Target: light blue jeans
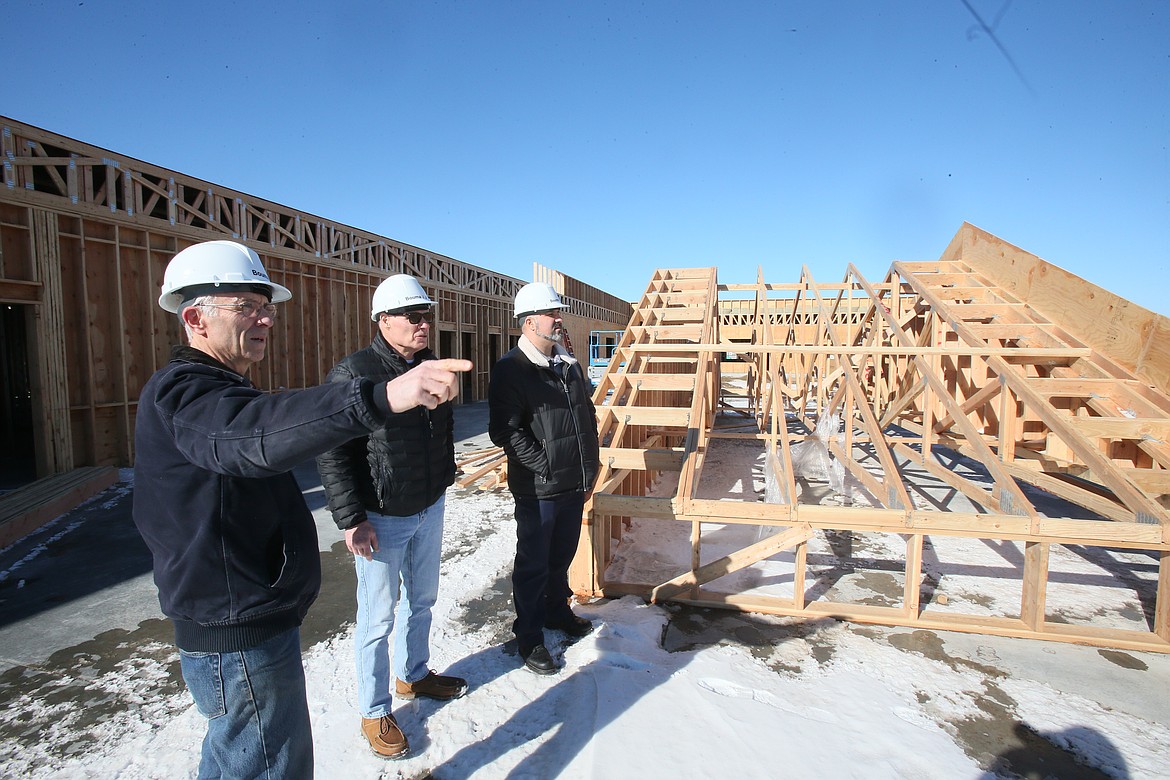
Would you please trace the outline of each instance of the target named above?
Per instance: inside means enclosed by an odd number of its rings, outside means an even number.
[[[313,778],[313,747],[298,629],[292,629],[252,648],[235,652],[180,652],[182,675],[198,709],[209,721],[198,772],[200,780],[227,778],[261,778],[273,780]]]
[[[391,713],[393,679],[390,668],[389,639],[394,632],[393,670],[396,677],[412,684],[428,674],[431,611],[437,599],[443,529],[445,495],[419,514],[403,517],[368,514],[368,521],[374,526],[379,548],[370,561],[355,555],[357,582],[357,624],[355,634],[355,661],[358,685],[358,708],[364,718],[377,718]]]

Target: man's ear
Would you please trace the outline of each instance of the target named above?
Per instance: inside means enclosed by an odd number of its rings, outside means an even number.
[[[204,322],[206,314],[199,306],[192,305],[187,307],[182,311],[181,315],[183,323],[194,332],[202,333],[206,331],[206,326]]]

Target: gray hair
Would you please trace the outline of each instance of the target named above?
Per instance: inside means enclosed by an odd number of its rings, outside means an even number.
[[[188,343],[190,343],[193,333],[190,327],[183,318],[183,312],[188,308],[194,306],[201,306],[209,301],[213,297],[208,295],[200,295],[184,301],[178,307],[177,314],[181,326],[185,334]]]

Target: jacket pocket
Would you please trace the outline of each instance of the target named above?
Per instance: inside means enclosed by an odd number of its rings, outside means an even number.
[[[270,541],[266,553],[267,570],[269,574],[268,585],[272,589],[282,587],[290,576],[294,568],[293,563],[296,555],[289,548],[283,532],[277,529]]]
[[[547,439],[541,439],[541,447],[544,458],[544,467],[542,472],[537,475],[540,482],[545,483],[549,481],[552,477],[552,458]]]

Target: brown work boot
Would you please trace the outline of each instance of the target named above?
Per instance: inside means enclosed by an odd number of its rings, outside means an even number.
[[[409,745],[406,737],[397,724],[393,715],[387,714],[377,718],[362,718],[361,731],[369,742],[372,751],[380,757],[387,759],[395,759],[404,756],[409,750]]]
[[[462,678],[437,674],[430,669],[425,677],[413,683],[407,683],[400,679],[396,680],[395,693],[398,697],[407,700],[411,700],[418,696],[439,700],[448,700],[461,697],[467,691],[467,682]]]

